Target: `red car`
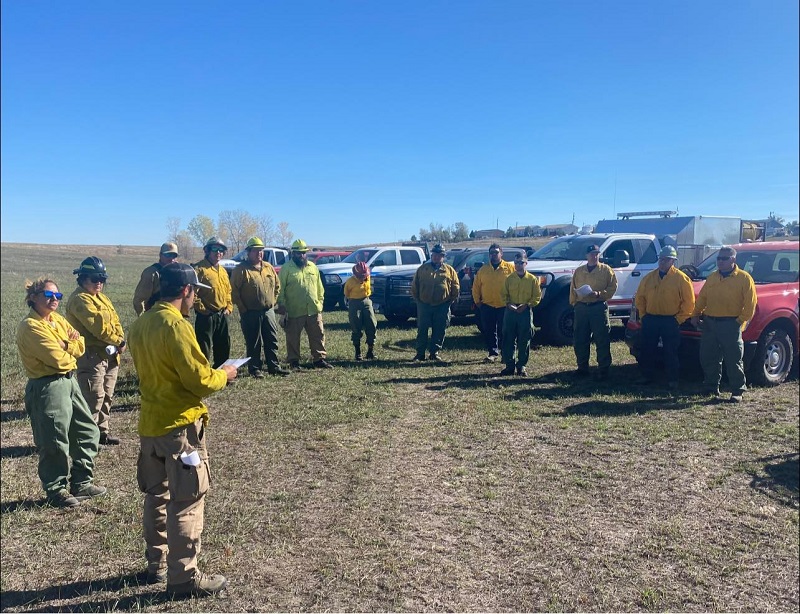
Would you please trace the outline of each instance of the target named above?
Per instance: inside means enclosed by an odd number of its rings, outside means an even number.
[[[745,346],[744,364],[748,382],[769,386],[778,385],[786,379],[799,355],[800,337],[799,315],[800,311],[800,249],[797,242],[778,242],[748,243],[731,246],[737,251],[736,264],[751,275],[755,282],[758,301],[754,317],[747,325],[742,335]],[[681,363],[683,368],[699,366],[699,340],[702,333],[686,321],[681,328]],[[696,267],[689,266],[682,269],[692,278],[696,296],[709,275],[716,271],[716,251]],[[634,305],[631,317],[627,324],[625,338],[631,352],[638,359],[641,324]]]

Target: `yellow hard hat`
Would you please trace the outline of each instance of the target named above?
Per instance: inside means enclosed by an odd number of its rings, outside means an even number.
[[[304,253],[310,251],[305,241],[301,240],[302,239],[297,239],[292,243],[291,247],[291,251],[295,251],[297,252]]]

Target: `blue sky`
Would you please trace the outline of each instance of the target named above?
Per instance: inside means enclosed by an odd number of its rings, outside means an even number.
[[[622,211],[677,209],[683,215],[798,216],[798,3],[794,0],[605,1],[601,0],[438,0],[80,1],[2,0],[2,240],[12,242],[155,245],[165,239],[167,217],[179,217],[184,227],[193,216],[240,208],[287,222],[292,233],[311,244],[350,245],[405,240],[431,223],[481,229],[525,224],[594,223]]]

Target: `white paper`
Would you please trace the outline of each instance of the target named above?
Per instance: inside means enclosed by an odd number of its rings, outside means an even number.
[[[244,357],[246,358],[230,359],[226,360],[222,365],[223,366],[228,365],[233,366],[238,369],[238,368],[247,363],[250,359],[250,357]]]
[[[576,289],[576,293],[581,297],[585,297],[590,295],[594,293],[594,291],[588,284],[584,284]]]
[[[201,460],[198,451],[194,450],[190,453],[184,452],[181,453],[180,458],[181,462],[185,465],[195,467],[199,466],[201,464]]]

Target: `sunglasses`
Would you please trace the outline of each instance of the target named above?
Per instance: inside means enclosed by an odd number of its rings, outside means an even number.
[[[491,255],[495,255],[500,253],[500,251],[495,249],[496,250],[490,250],[489,253]]]
[[[220,253],[224,253],[227,251],[226,248],[218,247],[211,247],[209,251],[214,252]]]
[[[731,259],[731,257],[729,256],[717,256],[716,260],[721,261],[726,261]]]
[[[107,280],[107,276],[99,275],[91,275],[88,280],[92,283],[105,283]]]
[[[50,299],[60,300],[63,298],[63,294],[59,292],[55,292],[48,290],[44,290],[42,293],[45,298]]]

